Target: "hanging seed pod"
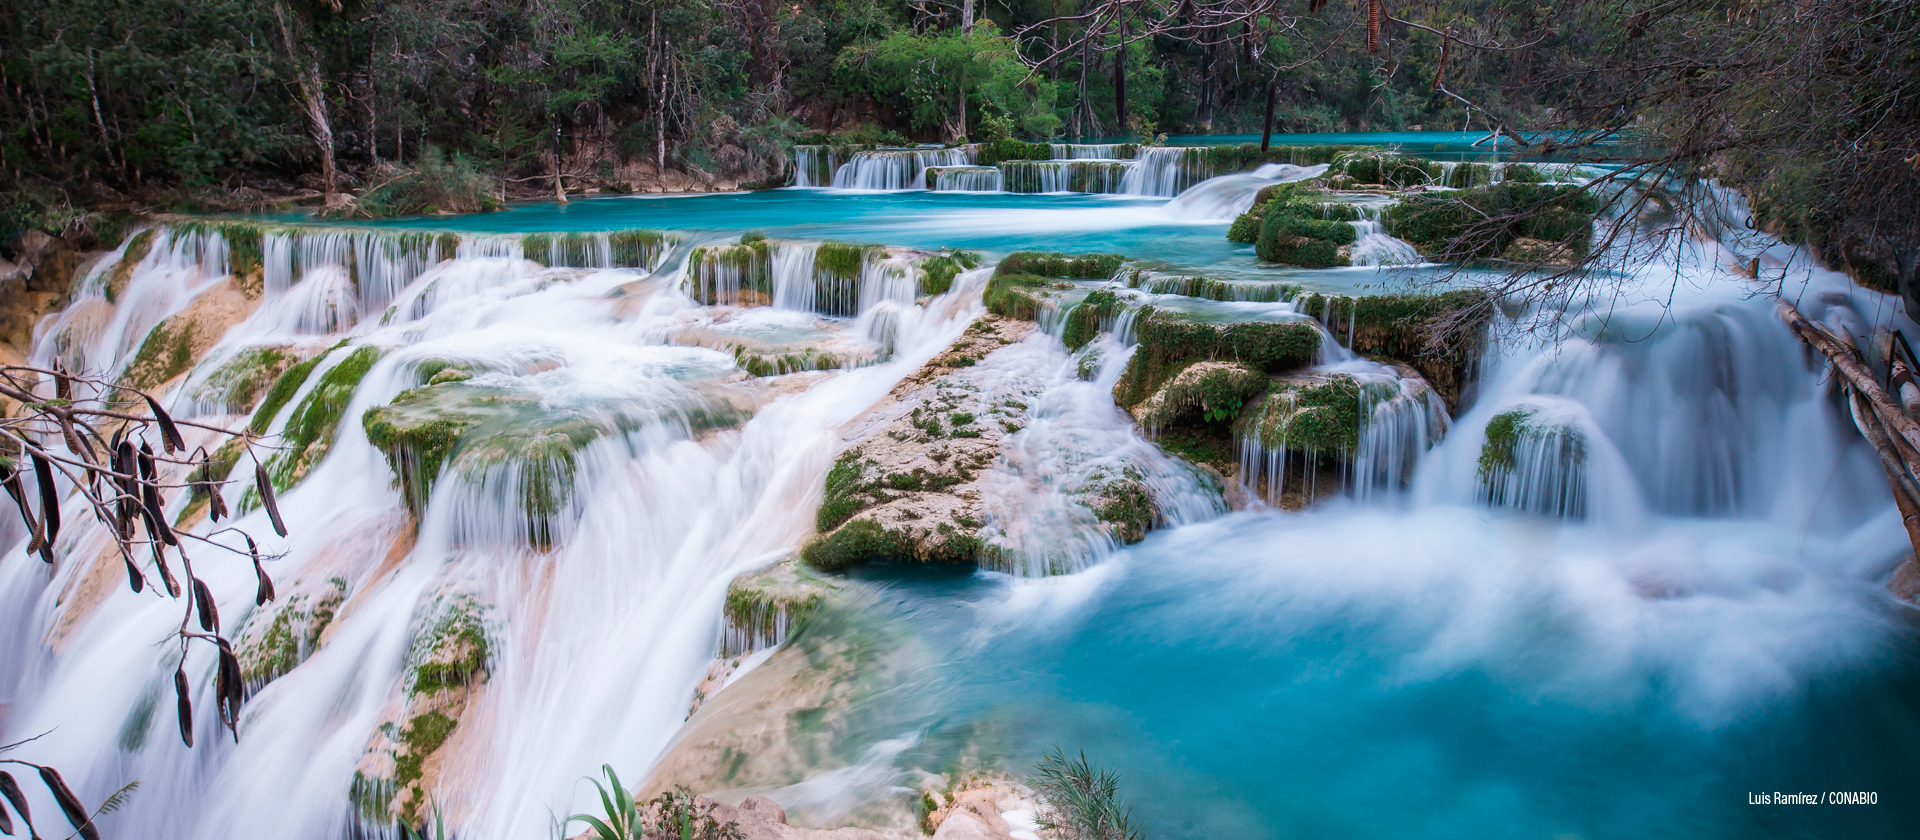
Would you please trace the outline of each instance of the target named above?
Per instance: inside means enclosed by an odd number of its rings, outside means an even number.
[[[192,714],[189,684],[182,668],[176,671],[174,679],[177,701],[177,715],[180,732],[183,741],[188,748],[193,747],[193,737]]]
[[[212,479],[210,459],[203,447],[195,450],[193,459],[198,465],[197,477],[193,481],[194,492],[208,499],[209,516],[216,523],[226,515],[226,507],[220,492],[220,485]]]
[[[142,479],[140,486],[142,503],[147,510],[149,529],[154,532],[155,536],[169,545],[178,545],[177,539],[166,523],[164,516],[163,501],[158,490],[157,470],[151,448],[143,442],[139,459],[140,474]]]
[[[192,588],[200,625],[203,631],[217,633],[219,624],[217,606],[208,588],[202,579],[192,577]]]
[[[241,709],[244,702],[244,687],[238,662],[226,640],[221,638],[218,679],[221,717],[232,733],[237,743],[237,726]]]
[[[10,466],[0,466],[0,482],[15,502],[28,529],[31,537],[27,551],[30,554],[38,551],[42,543],[40,519],[33,514],[27,502],[16,470]]]
[[[254,563],[257,579],[256,605],[263,605],[268,602],[275,600],[276,596],[272,580],[264,571],[256,554],[254,558]]]
[[[43,766],[38,768],[41,778],[60,806],[68,820],[85,840],[100,840],[100,835],[89,816],[86,808],[66,784],[57,771],[50,767]]]
[[[164,543],[157,540],[150,540],[149,544],[154,562],[161,573],[163,582],[170,596],[180,598],[181,590],[165,561]]]
[[[6,808],[0,806],[0,832],[11,837],[14,833],[12,821]]]
[[[56,358],[53,364],[56,398],[71,401],[72,397],[72,382],[62,361]]]
[[[4,796],[9,803],[28,825],[31,833],[31,817],[28,802],[13,776],[8,772],[0,771],[0,796]]]
[[[1384,15],[1383,0],[1368,0],[1368,27],[1366,39],[1367,49],[1370,55],[1377,55],[1381,39],[1381,29]]]
[[[1452,29],[1449,28],[1443,38],[1437,69],[1432,88],[1437,91],[1443,84],[1448,64]]]
[[[143,394],[161,430],[164,450],[168,454],[172,454],[177,451],[184,451],[185,443],[174,421],[153,397]]]
[[[137,472],[137,456],[130,442],[125,440],[117,440],[114,450],[113,470],[117,474],[113,480],[118,490],[117,504],[121,521],[124,527],[123,539],[131,538],[133,521],[143,507],[139,500],[138,482],[134,477]]]
[[[28,453],[34,465],[35,476],[42,507],[43,518],[45,523],[45,540],[50,545],[56,540],[61,524],[58,493],[50,463],[39,453]]]
[[[145,582],[144,577],[130,558],[122,555],[127,569],[130,587],[134,593],[138,594],[144,590]]]
[[[287,531],[277,505],[269,475],[264,465],[256,461],[256,479],[257,491],[261,498],[263,506],[267,512],[274,530],[281,537],[287,536]]]

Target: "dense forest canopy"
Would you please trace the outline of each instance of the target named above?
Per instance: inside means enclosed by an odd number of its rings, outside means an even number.
[[[1631,132],[1659,151],[1643,161],[1681,176],[1717,175],[1758,197],[1760,221],[1889,288],[1913,283],[1920,215],[1920,9],[1899,0],[1563,0],[1557,3],[1461,0],[1393,4],[1378,0],[514,0],[21,0],[0,9],[0,169],[8,197],[0,239],[28,226],[58,229],[80,208],[168,206],[180,209],[259,208],[308,195],[338,210],[356,192],[363,213],[483,209],[499,199],[641,185],[778,186],[789,178],[791,144],[826,132],[857,143],[1260,132],[1267,117],[1278,132],[1504,128],[1578,145]]]

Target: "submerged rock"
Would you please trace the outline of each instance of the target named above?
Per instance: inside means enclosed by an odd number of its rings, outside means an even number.
[[[1587,499],[1585,470],[1588,452],[1585,434],[1572,418],[1553,413],[1550,406],[1524,405],[1501,412],[1490,419],[1485,430],[1486,439],[1478,459],[1479,495],[1484,503],[1535,513],[1577,517],[1586,515]]]
[[[803,627],[810,616],[840,584],[818,576],[793,556],[769,567],[739,576],[729,586],[723,614],[723,624],[718,654],[722,658],[736,657],[783,644]]]

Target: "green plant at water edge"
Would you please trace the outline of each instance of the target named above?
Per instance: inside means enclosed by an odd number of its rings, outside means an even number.
[[[1131,820],[1130,813],[1118,793],[1119,776],[1116,772],[1092,766],[1083,751],[1075,758],[1070,758],[1057,748],[1045,754],[1028,781],[1041,800],[1035,819],[1042,829],[1053,832],[1056,840],[1139,840],[1143,833]]]
[[[980,257],[972,252],[961,250],[953,250],[925,259],[921,264],[921,268],[925,275],[922,292],[929,295],[944,294],[950,290],[953,281],[961,271],[976,268],[980,263]]]
[[[378,218],[446,212],[469,213],[504,209],[505,205],[494,194],[494,182],[477,168],[465,155],[458,153],[448,156],[438,146],[426,145],[410,170],[394,169],[386,181],[362,193],[353,209],[344,214],[365,218]]]
[[[734,825],[721,823],[712,815],[712,805],[702,804],[685,786],[678,786],[644,803],[636,802],[623,785],[611,765],[602,765],[606,783],[590,778],[601,798],[602,815],[575,814],[568,817],[561,830],[575,822],[586,823],[594,840],[739,840],[739,831]]]

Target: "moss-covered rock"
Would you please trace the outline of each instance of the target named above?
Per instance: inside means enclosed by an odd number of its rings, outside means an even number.
[[[1581,516],[1586,512],[1585,466],[1588,452],[1584,434],[1570,421],[1548,417],[1536,406],[1522,406],[1496,414],[1485,427],[1485,440],[1478,461],[1480,498],[1487,504],[1552,515]]]
[[[469,596],[451,599],[432,621],[426,631],[415,639],[409,657],[407,688],[409,694],[418,695],[468,686],[483,678],[488,668],[490,647],[482,618],[483,608]]]
[[[1393,235],[1414,245],[1428,258],[1445,261],[1467,261],[1499,257],[1519,238],[1543,240],[1561,245],[1583,256],[1589,247],[1598,200],[1582,187],[1506,181],[1489,186],[1451,192],[1413,194],[1388,209],[1387,220]]]
[[[1343,189],[1372,187],[1397,190],[1433,184],[1443,176],[1443,167],[1438,163],[1419,158],[1407,157],[1381,152],[1346,153],[1332,163],[1326,177],[1330,185]]]
[[[215,285],[197,295],[180,311],[168,317],[150,330],[139,349],[125,367],[120,380],[130,387],[147,390],[159,387],[186,373],[215,345],[228,329],[246,318],[258,305],[257,300],[247,298],[230,279]]]
[[[1354,244],[1358,231],[1347,221],[1320,217],[1320,206],[1299,202],[1271,202],[1261,223],[1256,249],[1259,259],[1307,268],[1322,268],[1349,265],[1349,260],[1340,247]]]
[[[1293,450],[1324,453],[1351,453],[1358,444],[1362,424],[1363,386],[1355,377],[1341,374],[1329,376],[1298,376],[1275,381],[1265,397],[1241,415],[1240,436],[1255,439],[1267,450]]]
[[[860,245],[834,241],[824,241],[816,249],[813,270],[813,291],[814,311],[830,316],[849,317],[857,314],[862,292],[865,266],[870,262],[886,258],[886,248],[878,245]]]
[[[814,574],[809,567],[790,557],[772,566],[738,576],[729,587],[723,614],[723,627],[717,656],[734,657],[784,644],[804,627],[807,620],[840,585]]]
[[[293,345],[267,345],[246,348],[237,353],[203,379],[193,392],[195,399],[221,406],[230,414],[250,411],[274,383],[290,369],[303,361],[301,353]]]
[[[1125,304],[1114,292],[1104,289],[1091,292],[1083,301],[1068,312],[1063,334],[1063,341],[1069,349],[1077,351],[1093,340],[1101,331],[1109,329],[1115,320],[1125,309]]]
[[[981,261],[979,255],[973,252],[961,250],[949,250],[923,260],[920,265],[922,273],[921,293],[928,295],[938,295],[947,293],[951,288],[953,281],[961,271],[977,268]]]
[[[1310,321],[1275,322],[1255,321],[1222,325],[1202,322],[1167,310],[1148,308],[1136,316],[1134,323],[1139,345],[1114,389],[1115,402],[1128,408],[1141,404],[1173,376],[1197,361],[1232,361],[1258,372],[1273,374],[1310,364],[1319,350],[1321,331]]]
[[[281,600],[271,606],[251,611],[235,635],[235,653],[241,667],[243,681],[250,692],[256,692],[268,683],[290,671],[318,649],[323,634],[332,622],[345,598],[346,582],[339,578],[330,578],[309,586],[303,581],[282,582]]]
[[[1464,290],[1430,295],[1390,295],[1347,297],[1310,294],[1294,299],[1299,310],[1320,318],[1336,338],[1345,341],[1353,351],[1372,359],[1405,363],[1417,370],[1452,407],[1457,407],[1464,387],[1470,382],[1481,345],[1483,328],[1493,310],[1485,293]]]
[[[1113,277],[1125,262],[1124,256],[1110,254],[1092,254],[1072,255],[1036,252],[1018,252],[1008,256],[998,264],[985,292],[985,302],[989,310],[997,315],[1024,320],[1034,320],[1045,305],[1046,289],[1072,289],[1071,284],[1061,283],[1062,279],[1104,279]]]
[[[984,166],[993,166],[1005,161],[1042,161],[1052,159],[1052,144],[1027,142],[1015,139],[1004,139],[978,144],[976,152],[976,164]]]
[[[280,449],[268,459],[266,466],[276,488],[283,491],[292,487],[323,459],[329,450],[336,431],[359,384],[382,355],[379,347],[363,346],[355,349],[326,371],[289,415],[281,431]],[[259,503],[257,496],[247,495],[240,502],[240,509],[250,509]]]
[[[103,295],[109,303],[117,303],[131,279],[133,272],[149,254],[157,234],[155,229],[149,228],[135,233],[127,242],[120,259],[108,273],[102,291]]]
[[[1230,422],[1237,418],[1247,404],[1258,399],[1267,388],[1268,375],[1242,365],[1228,362],[1203,361],[1192,363],[1169,379],[1147,399],[1131,408],[1131,413],[1142,426],[1154,431],[1192,418],[1204,423]]]
[[[695,248],[690,255],[686,274],[689,295],[704,305],[726,305],[753,306],[769,304],[772,299],[771,260],[771,245],[763,238],[734,245],[708,245]]]

